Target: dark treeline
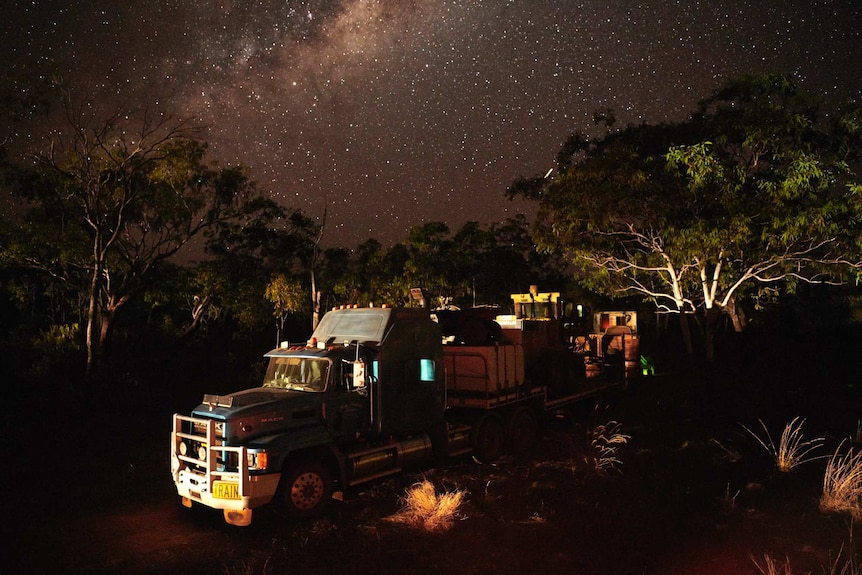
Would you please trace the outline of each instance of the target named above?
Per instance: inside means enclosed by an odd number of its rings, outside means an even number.
[[[411,287],[422,286],[431,297],[431,305],[450,306],[497,305],[503,314],[511,310],[510,293],[526,291],[532,282],[553,290],[565,288],[565,265],[560,261],[537,253],[530,238],[528,221],[521,216],[499,224],[483,225],[471,221],[453,232],[441,221],[414,227],[403,241],[387,247],[372,238],[352,249],[337,247],[315,251],[319,231],[310,219],[298,212],[284,212],[277,229],[261,223],[225,232],[207,240],[207,258],[181,266],[168,260],[160,262],[124,305],[105,340],[94,378],[143,377],[140,373],[195,352],[222,360],[233,355],[241,363],[257,357],[281,340],[304,341],[312,331],[316,302],[322,312],[344,304],[412,306]],[[54,274],[6,258],[1,269],[0,323],[5,371],[36,381],[62,373],[73,381],[84,375],[86,360],[87,289],[89,276],[87,272]],[[317,289],[317,297],[312,297],[312,281]]]
[[[279,205],[260,192],[244,166],[224,167],[209,156],[199,126],[150,108],[104,115],[45,84],[4,84],[5,119],[12,128],[0,141],[0,162],[5,208],[0,227],[0,367],[18,386],[36,382],[75,388],[172,380],[168,372],[195,366],[199,380],[208,369],[224,381],[234,371],[244,379],[265,350],[284,340],[304,341],[324,311],[343,304],[412,306],[411,288],[424,287],[433,307],[493,305],[510,312],[510,296],[536,284],[544,291],[564,291],[595,307],[599,297],[627,297],[630,305],[650,305],[662,324],[679,334],[689,355],[700,341],[712,360],[716,334],[764,324],[767,310],[818,309],[820,319],[834,316],[802,301],[828,302],[846,322],[852,320],[862,241],[862,189],[857,178],[862,138],[862,110],[851,100],[823,122],[817,102],[784,77],[768,75],[731,81],[702,104],[689,120],[672,125],[613,127],[612,113],[596,116],[608,131],[602,138],[575,133],[562,145],[555,173],[517,180],[507,192],[536,202],[539,215],[534,223],[521,216],[493,224],[470,222],[453,231],[444,221],[419,224],[391,247],[370,238],[356,246],[322,248],[325,226],[298,210]],[[41,117],[42,137],[22,138],[24,123]],[[191,245],[202,257],[191,263],[186,262]]]

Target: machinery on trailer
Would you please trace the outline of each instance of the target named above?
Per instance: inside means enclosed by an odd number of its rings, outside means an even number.
[[[254,509],[277,500],[294,517],[317,515],[352,486],[439,458],[472,452],[479,460],[493,460],[506,450],[525,451],[537,438],[542,414],[625,382],[625,372],[609,370],[587,378],[590,362],[604,360],[599,350],[577,352],[559,338],[559,326],[551,318],[501,317],[494,321],[487,310],[455,312],[408,308],[354,307],[327,312],[306,345],[284,345],[265,354],[269,362],[262,386],[222,396],[209,395],[188,415],[174,414],[171,438],[171,470],[176,489],[184,505],[200,504],[223,511],[225,520],[232,525],[249,525]]]
[[[616,381],[625,381],[640,375],[640,338],[638,334],[637,312],[633,310],[602,310],[591,312],[587,306],[557,292],[538,292],[536,286],[531,286],[530,293],[511,294],[515,314],[496,318],[502,326],[512,328],[515,335],[521,330],[529,340],[534,354],[557,345],[563,345],[579,357],[584,366],[585,374],[588,379],[600,379]]]

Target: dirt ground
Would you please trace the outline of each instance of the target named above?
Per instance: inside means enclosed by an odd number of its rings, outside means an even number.
[[[414,470],[356,489],[326,517],[308,522],[291,522],[272,507],[258,511],[250,528],[226,526],[218,511],[182,508],[171,484],[167,452],[171,412],[188,410],[192,403],[182,394],[138,394],[114,404],[87,402],[64,393],[34,393],[8,399],[11,414],[3,423],[4,438],[10,439],[4,476],[3,573],[157,574],[186,572],[236,574],[500,574],[757,574],[767,555],[782,565],[789,560],[792,574],[834,573],[856,549],[853,524],[845,516],[824,514],[818,509],[825,459],[810,461],[788,474],[777,473],[767,453],[741,425],[759,432],[761,419],[776,441],[787,421],[803,417],[806,437],[824,437],[823,456],[856,432],[862,417],[858,359],[851,350],[834,356],[800,343],[752,349],[736,356],[732,364],[714,366],[709,377],[690,375],[699,372],[670,369],[550,418],[541,441],[526,458],[505,457],[493,464],[480,464],[465,456],[438,467]],[[388,520],[399,508],[406,489],[425,478],[442,491],[464,490],[467,498],[450,530],[440,533],[426,533]],[[608,474],[597,473],[591,458],[590,431],[615,420],[629,439],[617,454],[620,463]],[[858,338],[842,342],[852,350]]]

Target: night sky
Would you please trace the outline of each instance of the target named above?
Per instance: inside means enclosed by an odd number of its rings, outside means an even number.
[[[599,108],[613,108],[621,124],[683,119],[697,103],[730,76],[771,71],[792,74],[805,88],[831,98],[859,97],[862,86],[862,3],[858,0],[592,1],[534,0],[296,1],[138,0],[22,0],[4,11],[0,44],[3,72],[50,61],[98,102],[116,102],[131,107],[157,103],[207,124],[212,156],[224,164],[245,163],[263,192],[318,219],[329,205],[325,244],[352,247],[372,236],[387,244],[403,239],[409,227],[440,219],[454,230],[467,221],[496,222],[530,208],[504,199],[505,188],[516,178],[548,171],[563,140],[573,131],[593,131],[592,114]]]

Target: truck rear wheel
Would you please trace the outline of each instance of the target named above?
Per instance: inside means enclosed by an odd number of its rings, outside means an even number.
[[[306,461],[289,466],[282,476],[280,483],[281,499],[286,512],[294,518],[307,518],[323,514],[329,506],[333,492],[333,481],[330,471],[322,464],[315,461]]]
[[[518,454],[525,454],[535,443],[539,434],[539,426],[537,417],[534,411],[528,407],[521,407],[514,412],[509,421],[509,435],[512,451]]]
[[[471,438],[472,445],[476,458],[483,462],[496,460],[503,454],[504,448],[505,432],[503,424],[500,418],[495,415],[485,415],[476,425],[473,429],[473,434]]]

